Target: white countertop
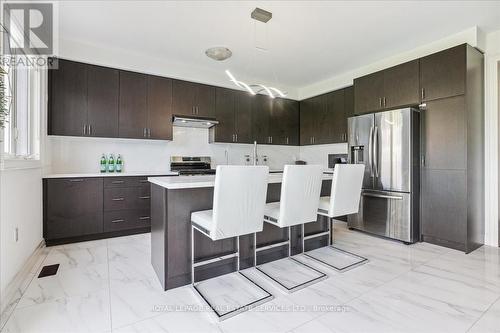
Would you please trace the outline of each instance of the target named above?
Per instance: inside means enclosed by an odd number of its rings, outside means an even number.
[[[148,181],[152,183],[163,187],[169,189],[180,189],[195,188],[214,187],[215,179],[215,175],[204,175],[202,176],[189,176],[167,177],[149,177]],[[268,176],[268,183],[281,183],[283,175],[282,173],[273,173]],[[328,173],[324,173],[323,180],[328,180],[332,179],[332,175]]]
[[[177,172],[166,171],[168,172],[138,172],[106,173],[79,173],[57,174],[48,174],[43,176],[43,178],[81,178],[102,177],[117,177],[122,176],[120,177],[135,176],[149,176],[153,175],[170,176],[178,176]]]

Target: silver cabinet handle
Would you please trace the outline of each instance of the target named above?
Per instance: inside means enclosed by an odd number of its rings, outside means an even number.
[[[138,218],[140,219],[138,220],[148,220],[151,218],[148,216],[143,216]]]
[[[85,137],[86,133],[86,126],[84,123],[83,128],[83,134]]]
[[[423,101],[425,98],[425,89],[423,88],[421,88],[421,100]]]
[[[235,134],[232,134],[232,142],[235,142]]]
[[[379,106],[382,107],[382,99],[380,96],[379,101]]]
[[[370,197],[381,198],[388,199],[399,200],[403,200],[403,197],[401,196],[395,196],[379,194],[366,193],[362,193],[362,196]]]
[[[68,181],[73,182],[82,182],[85,180],[83,179],[71,179]]]
[[[151,128],[148,128],[148,137],[151,138]]]
[[[117,220],[112,220],[111,223],[120,223],[126,221],[123,219],[115,219]]]
[[[238,142],[238,135],[236,132],[235,137],[236,140],[234,141]]]
[[[143,137],[146,137],[147,136],[146,131],[147,133],[147,129],[145,128],[143,128]]]
[[[117,181],[113,181],[110,183],[115,184],[121,184],[125,182],[122,180],[115,180]]]
[[[289,137],[286,137],[286,143],[288,146],[289,142]]]
[[[150,199],[150,196],[140,196],[139,199]]]
[[[142,179],[144,180],[139,180],[140,183],[146,183],[149,181],[146,179]]]
[[[88,135],[92,135],[92,127],[89,123],[88,128]]]
[[[113,201],[124,201],[124,198],[122,197],[120,198],[112,198]]]

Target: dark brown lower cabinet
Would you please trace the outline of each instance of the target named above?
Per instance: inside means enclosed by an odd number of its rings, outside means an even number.
[[[44,184],[44,198],[45,202],[44,221],[44,238],[47,240],[89,235],[103,232],[103,182],[102,178],[72,178],[68,179],[45,179]]]
[[[44,213],[43,235],[47,245],[54,245],[86,240],[113,237],[150,231],[150,184],[146,177],[124,176],[112,176],[114,177],[43,179],[44,195],[43,199]]]

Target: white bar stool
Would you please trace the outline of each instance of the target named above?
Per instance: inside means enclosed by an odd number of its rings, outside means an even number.
[[[306,287],[328,277],[324,273],[313,268],[301,262],[291,258],[291,226],[300,225],[304,223],[316,221],[322,182],[323,168],[318,165],[286,165],[284,169],[281,191],[280,202],[274,202],[266,204],[265,208],[264,217],[265,222],[280,228],[288,228],[288,240],[259,248],[256,247],[255,262],[258,270],[277,283],[288,292],[292,292]],[[288,245],[288,258],[274,261],[258,266],[257,263],[257,252],[259,252],[284,245]]]
[[[263,230],[263,223],[262,219],[266,198],[269,171],[267,166],[217,166],[214,189],[213,210],[196,211],[191,214],[192,227],[191,242],[191,275],[193,287],[213,310],[219,320],[223,320],[273,299],[272,295],[240,272],[239,243],[239,236],[258,232]],[[214,241],[237,237],[237,248],[236,252],[217,258],[195,262],[195,252],[194,235],[195,229]],[[195,268],[235,257],[237,258],[237,272],[198,282],[195,279]]]
[[[328,231],[315,234],[303,238],[303,247],[305,255],[339,271],[344,271],[365,263],[368,259],[332,246],[333,228],[333,218],[340,216],[357,213],[359,210],[360,199],[365,167],[363,164],[337,164],[334,169],[330,196],[321,197],[317,214],[328,217]],[[306,240],[323,236],[328,235],[328,247],[305,252],[304,244]]]

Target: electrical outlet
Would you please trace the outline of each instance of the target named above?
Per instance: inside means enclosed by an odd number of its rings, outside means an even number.
[[[19,230],[17,226],[15,229],[15,241],[18,242],[19,238]]]

